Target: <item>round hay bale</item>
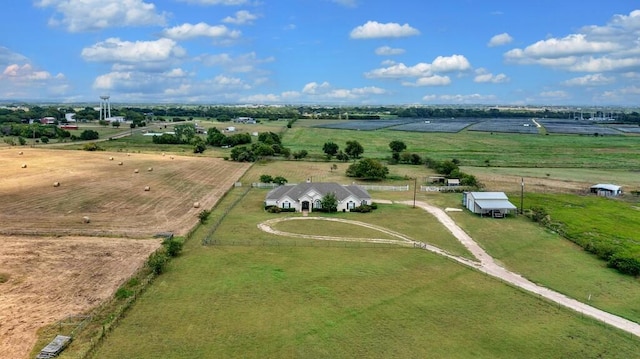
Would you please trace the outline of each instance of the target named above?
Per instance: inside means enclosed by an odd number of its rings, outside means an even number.
[[[163,151],[162,156],[165,156],[165,153]]]
[[[127,156],[130,156],[130,153],[127,153]]]
[[[173,161],[174,157],[175,156],[170,156],[170,160],[171,158]]]
[[[138,169],[134,169],[134,173],[139,173],[139,170]]]
[[[115,159],[113,157],[109,157],[109,161],[110,159],[111,161]]]
[[[59,187],[60,186],[60,182],[54,182],[53,185],[55,187]]]
[[[84,216],[82,219],[83,223],[87,224],[90,223],[90,218],[88,216]]]
[[[21,151],[20,150],[19,155],[23,155],[23,151]]]
[[[196,208],[200,208],[200,203],[198,202],[194,202],[193,207]]]
[[[27,168],[27,164],[23,164],[22,163],[21,168]]]
[[[148,169],[149,172],[153,171],[153,169],[154,168],[150,167]]]
[[[145,186],[144,189],[144,191],[150,191],[150,186]]]
[[[121,161],[117,164],[119,165],[123,165],[123,162]]]

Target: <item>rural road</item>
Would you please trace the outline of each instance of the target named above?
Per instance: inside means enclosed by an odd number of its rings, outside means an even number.
[[[444,210],[426,203],[418,201],[414,204],[431,214],[451,232],[478,260],[477,262],[451,254],[437,247],[420,242],[416,242],[400,233],[389,230],[385,228],[363,222],[332,218],[310,217],[295,217],[277,218],[260,223],[257,227],[266,232],[279,235],[321,240],[350,241],[364,241],[378,243],[393,243],[403,245],[410,245],[427,250],[445,256],[462,264],[476,269],[510,284],[545,298],[553,302],[634,335],[640,337],[640,324],[623,318],[593,307],[555,291],[536,284],[516,273],[510,271],[496,263],[492,257],[487,253],[463,230],[453,220]],[[289,220],[304,220],[306,219],[335,221],[352,224],[374,229],[397,238],[399,240],[383,239],[349,238],[329,236],[308,235],[289,233],[276,230],[272,226],[278,222]],[[399,201],[400,204],[413,205],[414,201]]]

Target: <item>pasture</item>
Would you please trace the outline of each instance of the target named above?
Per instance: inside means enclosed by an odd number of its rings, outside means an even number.
[[[214,158],[185,157],[172,155],[106,152],[66,151],[11,147],[0,150],[0,167],[4,170],[0,180],[0,201],[3,209],[0,213],[0,273],[3,279],[0,284],[3,295],[0,299],[0,351],[7,357],[23,357],[35,343],[37,329],[70,315],[84,313],[113,295],[116,288],[142,266],[150,254],[158,248],[159,240],[150,239],[155,233],[168,231],[185,235],[198,221],[198,212],[213,206],[249,166]],[[199,202],[200,208],[194,208],[194,202]]]
[[[386,245],[366,246],[315,243],[305,244],[300,240],[279,237],[258,231],[256,224],[278,215],[265,213],[260,205],[266,191],[253,189],[229,211],[230,206],[244,189],[238,188],[222,200],[212,216],[217,217],[228,211],[213,235],[219,241],[212,246],[201,246],[201,240],[210,232],[206,225],[201,227],[188,242],[182,256],[172,262],[168,272],[152,285],[96,353],[95,358],[134,358],[235,357],[258,358],[377,357],[490,357],[494,358],[531,357],[626,357],[640,350],[638,339],[561,308],[436,255],[415,249]],[[373,223],[404,233],[413,238],[442,246],[452,238],[425,212],[395,205],[381,205],[378,210],[368,214],[347,213],[348,218]],[[506,220],[515,231],[531,231],[536,236],[545,231],[528,222]],[[311,225],[305,228],[294,225],[286,230],[300,233],[323,232],[323,226]],[[443,195],[447,205],[458,202],[454,195]],[[354,227],[349,234],[355,236],[361,230]],[[332,228],[325,233],[335,234]]]

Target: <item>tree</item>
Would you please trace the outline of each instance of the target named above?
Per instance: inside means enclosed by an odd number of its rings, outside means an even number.
[[[399,153],[403,151],[407,148],[406,144],[402,141],[396,140],[394,140],[389,143],[389,146],[393,153]]]
[[[193,142],[194,147],[193,148],[193,152],[196,153],[203,153],[206,149],[206,145],[205,141],[201,138],[200,137],[196,137]]]
[[[188,124],[184,124],[176,125],[174,128],[175,135],[178,139],[184,143],[191,143],[192,139],[194,138],[196,134],[196,130],[195,125],[191,123],[186,123]]]
[[[336,155],[336,159],[341,160],[339,161],[347,162],[349,159],[349,155],[348,155],[341,150],[340,149]]]
[[[99,134],[97,131],[91,130],[84,130],[80,135],[80,139],[83,140],[95,140],[99,138]]]
[[[335,142],[330,141],[323,144],[323,151],[327,156],[328,159],[330,159],[338,153],[339,147]]]
[[[273,177],[271,175],[263,174],[259,177],[259,181],[262,183],[269,183],[273,182]]]
[[[117,128],[119,128],[121,124],[120,123],[119,121],[114,121],[111,123],[112,127]]]
[[[386,178],[389,172],[388,168],[379,161],[374,159],[366,158],[350,165],[346,171],[346,175],[349,177],[354,177],[363,179],[368,180],[380,180]]]
[[[361,156],[364,151],[363,147],[359,142],[354,140],[355,141],[347,141],[346,144],[345,153],[351,158],[357,159]]]
[[[301,150],[297,152],[294,152],[293,155],[294,159],[301,159],[305,158],[308,154],[309,153],[305,150]]]
[[[336,212],[337,210],[337,206],[338,202],[337,198],[335,194],[331,192],[324,195],[321,200],[321,206],[324,211],[331,212]]]
[[[281,176],[277,176],[273,178],[273,182],[277,184],[282,185],[286,184],[288,181],[287,179]]]
[[[258,141],[263,142],[270,145],[276,144],[280,144],[281,142],[280,136],[278,134],[271,132],[263,132],[258,135]]]

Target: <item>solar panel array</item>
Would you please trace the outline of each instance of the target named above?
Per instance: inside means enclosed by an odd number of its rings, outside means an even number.
[[[314,126],[320,128],[372,131],[382,129],[398,131],[433,133],[456,133],[465,129],[469,131],[486,132],[532,134],[538,134],[539,130],[536,124],[532,119],[518,118],[495,118],[491,119],[479,118],[403,118],[401,119],[377,120],[352,120],[322,124]],[[554,119],[537,119],[536,121],[545,128],[548,133],[555,134],[606,135],[619,135],[623,133],[640,133],[640,127],[632,126],[606,127],[590,121],[585,121]]]
[[[504,118],[499,119],[492,119],[476,123],[468,128],[469,131],[491,132],[506,133],[538,134],[538,129],[531,119],[518,118],[514,119]]]

